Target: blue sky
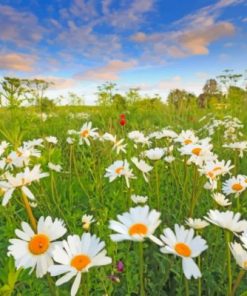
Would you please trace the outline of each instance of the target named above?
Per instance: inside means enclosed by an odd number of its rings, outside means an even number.
[[[199,93],[206,79],[221,74],[224,69],[229,68],[238,73],[244,71],[247,67],[247,0],[241,0],[131,0],[41,0],[1,0],[0,7],[0,76],[15,76],[29,78],[36,77],[54,81],[55,85],[49,94],[55,96],[72,91],[85,95],[87,103],[93,103],[97,86],[107,81],[117,82],[119,90],[123,92],[132,87],[140,87],[143,93],[151,94],[159,93],[165,98],[169,90],[177,87]]]

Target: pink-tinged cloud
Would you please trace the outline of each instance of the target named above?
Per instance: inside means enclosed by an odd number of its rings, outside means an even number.
[[[34,67],[35,57],[30,55],[13,53],[7,53],[5,54],[0,54],[0,70],[14,70],[24,72],[28,72],[32,71]]]
[[[178,40],[180,44],[188,53],[189,54],[195,55],[199,55],[208,54],[209,50],[208,51],[208,46],[214,41],[219,39],[223,37],[232,35],[235,31],[235,30],[234,26],[230,23],[226,22],[222,22],[222,23],[212,25],[212,26],[201,30],[200,28],[196,30],[192,31],[185,32]]]
[[[34,43],[38,42],[42,37],[44,30],[38,23],[38,18],[30,12],[21,12],[17,10],[10,6],[4,5],[0,5],[0,25],[1,31],[0,36],[0,40],[5,41],[11,42],[20,47],[27,46]]]
[[[33,79],[37,79],[44,80],[49,83],[51,83],[50,87],[49,85],[49,90],[66,90],[74,88],[78,83],[79,82],[74,79],[70,78],[66,78],[57,76],[56,76],[36,75],[28,78]]]
[[[76,80],[77,79],[88,80],[93,80],[93,81],[97,80],[110,81],[118,80],[120,73],[127,70],[132,68],[136,65],[136,61],[132,60],[130,61],[112,60],[107,64],[103,66],[97,67],[80,74],[75,75]]]

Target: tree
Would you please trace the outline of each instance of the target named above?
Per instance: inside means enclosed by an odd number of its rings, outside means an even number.
[[[29,98],[29,102],[32,103],[33,103],[41,108],[42,102],[42,101],[45,97],[45,92],[50,86],[54,84],[53,82],[49,82],[41,79],[26,79],[25,81],[26,85],[29,89],[30,94],[31,92],[31,97]]]
[[[140,89],[138,88],[130,88],[128,92],[126,94],[126,101],[127,99],[128,103],[133,104],[141,100],[142,100],[142,98],[139,92]]]
[[[171,90],[167,98],[168,104],[173,105],[178,109],[182,108],[182,106],[188,107],[191,103],[195,101],[195,95],[191,93],[184,90],[176,89],[172,89],[174,90]]]
[[[98,87],[98,89],[97,96],[98,94],[97,104],[101,106],[110,106],[112,103],[113,97],[113,93],[116,89],[116,85],[117,84],[108,82],[104,84],[103,85]]]
[[[207,80],[203,88],[203,93],[209,95],[214,95],[219,93],[219,89],[217,81],[214,79],[211,79]]]
[[[10,108],[15,108],[20,106],[27,98],[26,96],[29,92],[28,88],[25,85],[25,80],[17,78],[5,77],[1,80],[0,84],[2,89],[0,93],[1,100],[2,104],[4,99]]]

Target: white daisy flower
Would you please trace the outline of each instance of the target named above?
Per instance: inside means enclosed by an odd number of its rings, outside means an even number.
[[[154,168],[148,164],[143,160],[138,160],[138,158],[136,157],[132,157],[131,160],[136,166],[143,174],[144,179],[147,183],[149,181],[148,178],[148,173]]]
[[[7,180],[5,181],[0,181],[0,188],[4,188],[5,192],[2,202],[2,205],[5,206],[9,201],[12,196],[15,189],[20,188],[23,193],[31,200],[35,200],[35,198],[33,194],[27,186],[30,186],[32,182],[37,181],[39,181],[41,178],[46,177],[50,174],[46,173],[42,173],[40,170],[40,165],[36,165],[31,171],[27,166],[24,171],[24,172],[19,173],[15,176],[14,176],[10,174],[6,174],[5,176]]]
[[[2,156],[9,145],[9,143],[5,141],[2,141],[0,144],[0,158]]]
[[[227,229],[235,233],[244,232],[247,228],[247,221],[245,220],[240,220],[241,216],[241,214],[239,213],[235,213],[231,211],[221,212],[217,210],[210,210],[208,213],[208,217],[204,217],[205,219],[211,223],[216,225],[222,228]]]
[[[43,277],[47,273],[48,269],[53,263],[52,256],[52,252],[54,248],[59,242],[54,242],[63,236],[67,231],[62,220],[56,218],[53,222],[51,217],[40,217],[37,226],[37,233],[34,232],[28,223],[24,222],[21,222],[22,230],[16,229],[15,232],[18,238],[19,239],[10,239],[11,244],[8,248],[8,256],[12,255],[15,260],[15,264],[17,269],[23,267],[24,269],[31,268],[30,274],[36,267],[36,277]]]
[[[105,177],[108,177],[110,182],[114,181],[115,179],[119,177],[124,176],[126,181],[127,187],[129,187],[129,179],[134,179],[135,177],[132,172],[132,169],[129,168],[129,162],[128,164],[127,160],[121,161],[123,160],[119,160],[117,161],[116,161],[110,166],[106,169]]]
[[[203,167],[199,169],[200,173],[204,175],[211,180],[213,180],[220,175],[223,176],[228,173],[230,173],[230,171],[234,166],[232,165],[230,160],[226,162],[227,161],[222,160],[222,161],[215,160],[215,161],[206,162],[203,166]]]
[[[58,139],[54,136],[49,136],[44,139],[49,143],[56,145],[58,143]]]
[[[52,170],[57,172],[61,172],[62,170],[62,166],[58,164],[57,165],[50,162],[48,164],[48,168]]]
[[[99,136],[98,135],[97,128],[92,128],[92,122],[86,122],[82,127],[79,133],[79,142],[80,146],[84,141],[89,147],[90,145],[89,137],[95,138]]]
[[[243,175],[239,175],[235,177],[233,177],[227,180],[223,183],[223,187],[222,190],[225,195],[235,194],[235,197],[237,197],[246,189],[247,185],[246,181],[245,183],[245,178]]]
[[[74,144],[75,140],[75,139],[71,137],[67,137],[66,142],[70,145]]]
[[[171,155],[169,156],[164,157],[164,161],[168,163],[172,163],[175,159],[175,157]]]
[[[175,137],[175,142],[178,142],[182,144],[182,145],[195,144],[197,143],[199,139],[195,135],[194,131],[190,130],[185,130],[187,131],[182,131],[177,137],[176,139]]]
[[[237,263],[240,267],[246,270],[247,270],[247,252],[239,243],[235,242],[234,243],[230,243],[229,245],[231,252]]]
[[[145,137],[143,133],[139,131],[133,131],[129,133],[128,134],[128,138],[132,140],[135,144],[140,144],[149,146],[151,143],[148,138],[149,137]]]
[[[157,148],[151,149],[144,151],[144,155],[151,160],[157,160],[161,159],[164,155],[165,153],[164,149],[156,147]]]
[[[160,238],[164,242],[165,246],[160,249],[161,252],[165,254],[173,254],[182,258],[182,265],[184,274],[187,279],[191,279],[191,277],[197,278],[201,277],[201,273],[197,265],[192,258],[198,257],[202,252],[208,248],[206,241],[199,236],[194,237],[194,230],[192,229],[187,230],[182,226],[175,224],[175,233],[169,228],[164,229],[163,234]]]
[[[146,196],[135,195],[131,195],[131,199],[134,203],[138,204],[139,203],[146,203],[148,199],[148,197]]]
[[[83,229],[87,230],[89,229],[91,224],[94,222],[95,222],[95,220],[93,216],[91,215],[84,214],[82,217],[82,222],[83,226],[82,224]]]
[[[224,194],[220,193],[214,193],[212,196],[212,197],[216,202],[218,204],[221,206],[225,207],[231,205],[232,203],[226,198]]]
[[[111,264],[112,260],[110,257],[106,256],[105,243],[95,236],[88,233],[84,233],[80,238],[78,235],[72,235],[68,236],[67,240],[64,240],[60,246],[56,246],[55,250],[53,252],[53,258],[55,262],[59,263],[49,267],[49,271],[52,276],[64,275],[56,281],[56,285],[59,286],[69,281],[75,276],[75,279],[71,289],[71,296],[75,296],[80,286],[82,273],[88,272],[91,267],[101,266]]]
[[[197,230],[202,229],[208,226],[209,224],[208,222],[202,219],[197,219],[189,218],[186,220],[186,224],[190,227]]]
[[[138,241],[142,241],[146,238],[148,238],[160,245],[161,243],[158,238],[157,238],[152,235],[161,222],[160,217],[161,213],[154,210],[150,211],[149,206],[143,206],[145,207],[138,206],[134,208],[130,208],[130,211],[117,216],[119,221],[111,220],[110,223],[109,228],[117,232],[117,234],[110,235],[111,239],[117,242],[127,240]]]
[[[239,152],[239,157],[242,158],[244,154],[245,151],[247,151],[247,141],[243,141],[241,142],[237,142],[226,144],[223,145],[223,147],[229,148],[234,150],[238,152]]]

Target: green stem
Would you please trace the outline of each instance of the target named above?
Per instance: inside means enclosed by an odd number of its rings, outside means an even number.
[[[32,209],[26,196],[22,191],[22,200],[24,205],[30,221],[32,227],[35,232],[37,231],[37,222],[33,214]]]
[[[199,277],[198,282],[198,296],[201,296],[202,294],[202,284],[201,277]],[[198,263],[198,267],[201,271],[201,256],[198,256],[197,263]]]
[[[144,267],[143,250],[143,242],[140,242],[139,245],[139,265],[140,281],[140,296],[145,296],[144,279]]]
[[[242,279],[245,274],[246,270],[242,269],[241,269],[234,283],[231,296],[234,296],[236,291],[239,286]]]
[[[189,283],[188,279],[184,277],[185,283],[185,295],[188,296],[189,296]]]
[[[160,208],[160,200],[159,185],[159,177],[158,166],[158,162],[156,162],[155,165],[155,170],[156,186],[156,190],[157,206],[158,211]]]
[[[227,265],[228,282],[228,296],[230,296],[232,293],[232,280],[231,263],[231,255],[229,246],[230,240],[230,232],[227,230],[225,230],[226,247]]]

